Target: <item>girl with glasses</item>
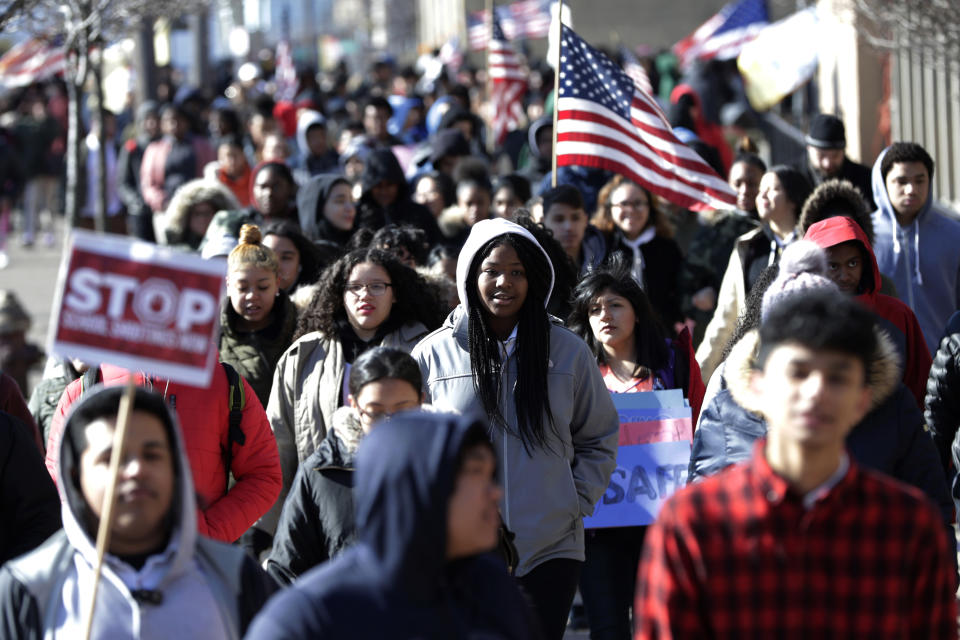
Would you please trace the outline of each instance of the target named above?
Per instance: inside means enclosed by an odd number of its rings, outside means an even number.
[[[282,509],[271,552],[267,560],[267,570],[281,584],[287,586],[312,567],[330,559],[352,543],[355,537],[352,489],[354,482],[354,457],[361,441],[377,424],[389,420],[398,413],[420,408],[423,399],[421,374],[417,364],[406,351],[385,347],[373,347],[357,358],[350,370],[348,381],[348,406],[339,407],[333,415],[331,427],[317,449],[301,464]]]

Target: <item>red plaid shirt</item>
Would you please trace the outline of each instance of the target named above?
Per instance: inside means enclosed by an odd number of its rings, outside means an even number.
[[[682,490],[669,499],[648,531],[637,584],[635,638],[789,638],[822,640],[826,638],[958,638],[953,566],[941,518],[920,492],[888,478],[857,467],[852,460],[847,474],[807,511],[799,494],[769,468],[760,441],[751,460]]]

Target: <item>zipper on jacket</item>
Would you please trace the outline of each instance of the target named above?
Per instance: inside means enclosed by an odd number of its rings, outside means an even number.
[[[908,229],[903,229],[903,240],[900,244],[904,251],[904,267],[907,283],[908,305],[911,309],[915,309],[913,285],[914,286],[913,276],[911,272],[911,265],[913,261],[910,255],[910,234]],[[898,234],[902,228],[896,221],[897,229]]]

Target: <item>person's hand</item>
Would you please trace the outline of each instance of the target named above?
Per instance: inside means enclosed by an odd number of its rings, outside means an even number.
[[[702,311],[711,311],[716,307],[717,299],[717,291],[712,287],[704,287],[693,294],[691,301],[696,308]]]

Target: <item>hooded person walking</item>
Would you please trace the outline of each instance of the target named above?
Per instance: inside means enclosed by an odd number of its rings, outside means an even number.
[[[95,639],[152,638],[208,638],[229,639],[242,637],[249,622],[277,586],[241,549],[198,536],[193,483],[176,419],[160,394],[137,388],[121,461],[110,544],[104,559],[91,635]],[[117,413],[124,386],[92,388],[73,409],[65,424],[57,473],[62,507],[63,529],[34,551],[6,564],[0,572],[0,635],[25,639],[82,637],[91,601],[96,560],[95,540],[104,502]]]
[[[300,188],[297,194],[297,206],[301,231],[311,240],[324,240],[346,247],[356,228],[356,209],[353,202],[350,183],[342,176],[335,174],[322,174],[314,176]]]

